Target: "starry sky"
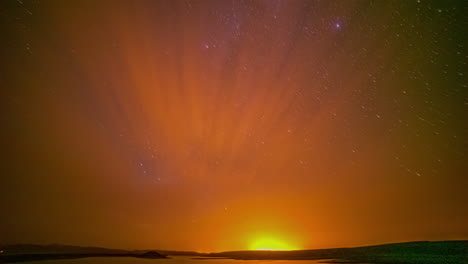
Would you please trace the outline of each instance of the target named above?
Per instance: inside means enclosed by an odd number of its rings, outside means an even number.
[[[0,2],[1,34],[0,55],[2,164],[0,182],[0,243],[56,243],[123,248],[146,248],[209,251],[248,249],[259,239],[276,239],[296,249],[353,246],[416,240],[468,239],[467,159],[468,139],[467,122],[468,2],[449,0],[432,1],[418,0],[383,1],[359,0],[168,1],[110,1],[70,1],[6,0]]]

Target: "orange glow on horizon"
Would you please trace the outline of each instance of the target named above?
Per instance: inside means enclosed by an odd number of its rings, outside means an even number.
[[[267,236],[263,236],[265,237],[261,237],[254,239],[249,248],[249,250],[257,250],[284,251],[292,250],[296,250],[300,249],[287,242],[273,237]]]

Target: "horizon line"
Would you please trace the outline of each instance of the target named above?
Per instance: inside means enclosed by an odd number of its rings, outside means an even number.
[[[92,248],[112,250],[133,251],[150,251],[173,252],[190,252],[202,254],[211,254],[229,252],[288,252],[301,251],[318,250],[333,249],[352,248],[356,248],[378,246],[397,244],[413,243],[436,242],[468,242],[468,239],[454,239],[452,240],[418,240],[412,241],[392,242],[386,243],[370,244],[355,246],[346,246],[323,248],[310,248],[287,250],[256,250],[246,249],[230,250],[226,250],[207,252],[192,250],[173,250],[163,249],[128,249],[116,248],[100,246],[83,246],[67,244],[53,243],[44,244],[24,243],[0,244],[0,247],[11,246],[27,246],[63,246],[67,247],[88,248]]]

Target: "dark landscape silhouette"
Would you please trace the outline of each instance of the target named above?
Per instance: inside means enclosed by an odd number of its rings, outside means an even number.
[[[387,244],[359,247],[323,249],[282,251],[254,250],[221,252],[217,253],[202,253],[191,251],[144,250],[125,250],[94,247],[84,247],[53,244],[49,245],[33,245],[25,244],[0,246],[2,253],[0,259],[1,263],[80,258],[93,257],[129,257],[155,259],[164,259],[169,255],[176,256],[192,256],[196,259],[205,259],[220,258],[242,260],[322,260],[329,263],[365,263],[388,264],[439,264],[443,263],[450,264],[463,264],[468,263],[468,241],[463,239],[458,241],[436,241],[432,242],[424,241]]]

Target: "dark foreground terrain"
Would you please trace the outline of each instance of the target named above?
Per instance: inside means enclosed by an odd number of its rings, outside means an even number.
[[[237,251],[214,253],[207,254],[203,253],[181,251],[123,250],[89,247],[83,247],[56,245],[16,245],[0,246],[0,263],[44,260],[95,257],[130,257],[154,259],[167,258],[166,255],[187,255],[202,258],[225,258],[241,260],[323,260],[330,263],[365,263],[388,264],[468,264],[468,241],[442,241],[438,242],[412,242],[350,248],[344,248],[309,250],[283,251]]]
[[[21,262],[45,260],[70,259],[93,257],[130,257],[152,259],[158,259],[167,258],[166,255],[156,251],[148,250],[129,251],[125,250],[111,249],[92,247],[84,247],[60,245],[8,245],[6,246],[0,246],[0,263],[6,263]]]
[[[211,257],[222,257],[243,260],[255,260],[265,259],[273,260],[295,260],[324,259],[328,262],[341,263],[368,263],[393,264],[468,264],[468,241],[441,241],[439,242],[413,242],[389,244],[362,247],[309,250],[285,251],[240,251],[226,252],[207,254]]]

